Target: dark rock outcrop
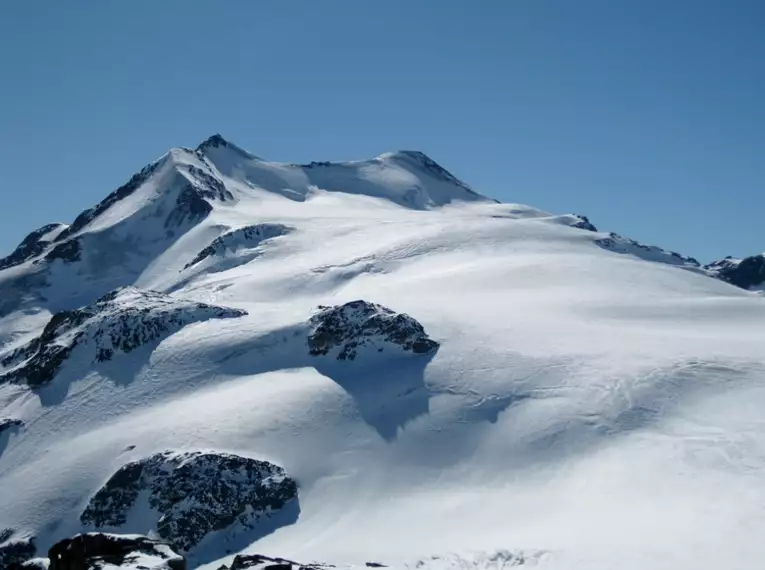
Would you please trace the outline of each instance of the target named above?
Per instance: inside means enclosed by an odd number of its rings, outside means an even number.
[[[179,193],[174,207],[165,219],[165,229],[175,229],[188,222],[195,222],[205,218],[214,209],[208,200],[225,202],[233,199],[233,195],[217,177],[193,165],[185,165],[180,168],[187,181]]]
[[[332,567],[331,565],[317,564],[303,564],[283,558],[277,558],[256,554],[251,554],[247,555],[236,555],[230,566],[222,565],[217,570],[248,570],[252,569],[263,570],[318,570]]]
[[[13,529],[8,528],[0,530],[0,569],[4,569],[11,568],[15,566],[19,567],[22,563],[35,556],[36,549],[34,543],[34,539],[27,537],[20,537]]]
[[[596,227],[591,223],[587,216],[581,215],[573,215],[579,220],[572,224],[572,227],[589,231],[596,232],[598,231]]]
[[[699,268],[700,266],[699,262],[694,258],[686,256],[654,246],[648,246],[620,235],[612,232],[608,237],[595,240],[595,243],[602,248],[616,253],[625,254],[631,254],[646,260],[680,266]]]
[[[386,345],[417,354],[433,353],[440,345],[428,337],[420,323],[407,314],[395,312],[385,307],[362,300],[358,300],[334,307],[319,307],[319,311],[309,320],[312,329],[308,337],[309,353],[314,356],[325,355],[337,351],[336,359],[341,360],[354,360],[360,347],[372,347],[382,352]]]
[[[44,259],[49,262],[52,262],[58,259],[66,263],[71,263],[81,260],[82,246],[79,238],[73,238],[69,240],[58,244],[46,254]]]
[[[334,163],[327,161],[312,161],[308,164],[296,165],[306,169],[321,168],[331,167]]]
[[[170,229],[181,227],[184,223],[204,219],[212,211],[212,207],[210,203],[205,200],[201,191],[189,183],[178,195],[175,206],[165,220],[165,227]]]
[[[1,362],[8,371],[0,376],[0,381],[24,382],[33,387],[49,382],[78,345],[89,345],[93,352],[91,361],[101,362],[111,360],[116,353],[125,353],[169,335],[192,323],[217,318],[233,318],[246,315],[246,311],[209,305],[193,301],[180,299],[156,292],[127,287],[109,292],[93,304],[76,310],[60,312],[54,315],[45,327],[41,335],[3,358]]]
[[[744,289],[751,289],[765,284],[765,253],[744,258],[740,260],[729,257],[719,261],[703,266],[711,275],[738,287]]]
[[[253,248],[270,239],[288,234],[293,229],[281,224],[264,223],[255,225],[243,227],[226,233],[217,238],[208,246],[199,252],[196,257],[185,266],[184,270],[199,263],[209,257],[224,255],[228,251],[232,251],[241,248]]]
[[[44,226],[30,233],[9,256],[0,259],[0,270],[15,266],[42,254],[52,241],[46,237],[59,229],[65,227],[63,224],[53,223]]]
[[[267,462],[224,453],[198,452],[177,453],[168,451],[122,466],[92,498],[81,516],[82,524],[96,528],[125,526],[128,512],[141,495],[147,497],[149,506],[159,514],[156,529],[160,537],[167,541],[179,552],[187,552],[199,543],[208,533],[229,528],[236,523],[250,529],[261,518],[279,510],[297,497],[297,484],[280,467]]]
[[[101,570],[105,565],[146,570],[186,570],[186,560],[174,552],[169,545],[138,535],[121,535],[98,533],[85,533],[56,543],[49,551],[49,570]]]
[[[12,418],[0,418],[0,435],[7,431],[20,428],[23,426],[23,422],[20,420]]]

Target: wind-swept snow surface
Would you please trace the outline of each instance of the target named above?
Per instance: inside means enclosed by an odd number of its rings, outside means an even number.
[[[0,360],[39,337],[53,314],[88,307],[113,288],[129,286],[193,308],[195,302],[236,312],[236,318],[184,319],[182,327],[110,360],[67,363],[43,386],[16,382],[0,385],[0,417],[20,422],[0,434],[0,527],[34,539],[40,556],[55,542],[86,530],[79,518],[93,496],[124,466],[161,453],[219,452],[266,462],[281,467],[297,484],[300,508],[248,533],[232,523],[187,552],[190,567],[216,569],[242,552],[307,562],[466,568],[529,566],[556,569],[751,569],[765,560],[765,350],[765,298],[710,277],[685,258],[590,230],[577,216],[556,216],[525,206],[497,203],[482,197],[420,153],[392,153],[369,161],[298,166],[264,162],[216,136],[195,150],[174,149],[128,190],[67,228],[31,238],[17,262],[0,271]],[[341,342],[363,341],[353,359],[313,352],[309,340],[323,311],[362,301],[385,321],[404,314],[408,333],[433,343],[427,351],[388,349],[388,342],[367,342],[366,318],[354,320]],[[158,512],[134,512],[126,519],[158,522]],[[80,245],[53,256],[53,249],[74,240]]]

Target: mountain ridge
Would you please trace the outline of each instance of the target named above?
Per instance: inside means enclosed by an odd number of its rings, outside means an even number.
[[[204,216],[209,213],[209,200],[233,200],[233,195],[226,188],[221,174],[210,161],[206,151],[222,148],[230,150],[248,160],[289,168],[306,169],[341,167],[348,165],[363,165],[380,161],[388,161],[410,163],[429,171],[435,176],[462,188],[477,199],[498,202],[479,194],[421,151],[403,150],[386,152],[372,159],[334,162],[328,161],[303,164],[270,162],[254,155],[216,133],[203,141],[193,149],[185,147],[174,147],[158,159],[148,164],[96,205],[81,212],[70,225],[58,222],[47,224],[27,235],[11,253],[0,259],[0,270],[16,266],[37,257],[74,237],[113,206],[131,195],[165,164],[171,164],[171,170],[186,179],[191,187],[179,200],[187,202],[188,210],[186,214],[178,213],[175,217],[178,224],[186,217]],[[702,266],[714,276],[719,276],[716,268],[726,260],[716,260]],[[70,246],[54,254],[54,258],[76,255],[76,246]],[[173,186],[166,183],[165,187]]]

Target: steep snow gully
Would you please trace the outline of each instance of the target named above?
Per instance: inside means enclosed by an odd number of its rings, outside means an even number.
[[[765,351],[765,266],[762,254],[709,264],[598,229],[585,216],[552,214],[518,204],[503,204],[482,196],[421,152],[400,151],[361,161],[284,164],[265,161],[216,135],[194,148],[174,148],[68,224],[53,223],[32,232],[0,264],[0,568],[314,570],[327,567],[626,569],[752,569],[765,561]]]

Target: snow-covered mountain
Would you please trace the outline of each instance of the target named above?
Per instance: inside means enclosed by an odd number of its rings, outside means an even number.
[[[173,149],[69,224],[50,224],[31,233],[0,265],[0,566],[40,556],[25,567],[99,567],[107,560],[118,567],[187,568],[289,570],[338,566],[443,568],[532,566],[548,568],[755,568],[765,556],[759,536],[765,527],[765,353],[765,299],[758,294],[763,260],[728,260],[703,267],[692,258],[600,231],[585,216],[550,214],[528,206],[498,203],[477,193],[422,153],[406,151],[345,163],[278,164],[259,159],[217,135],[193,149]]]

